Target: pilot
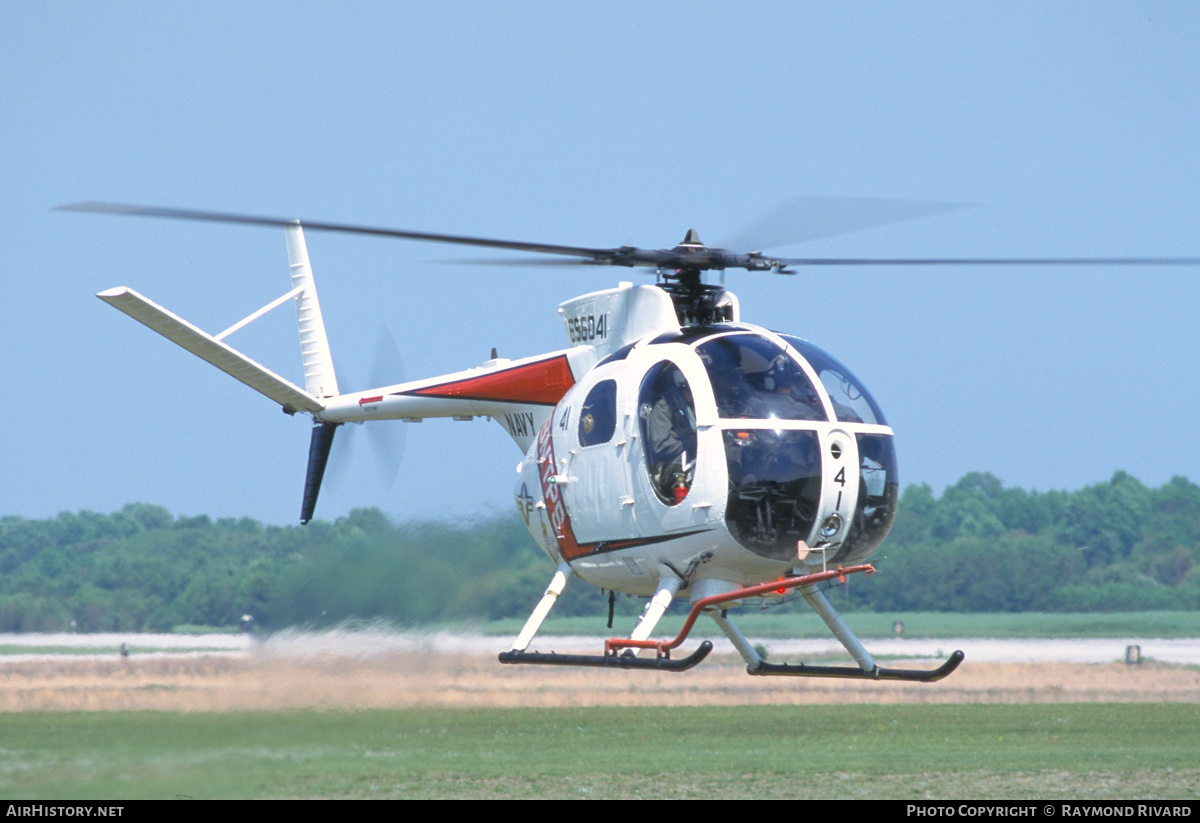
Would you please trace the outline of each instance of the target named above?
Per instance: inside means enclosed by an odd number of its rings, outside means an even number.
[[[695,422],[690,394],[683,374],[674,368],[653,404],[642,404],[641,415],[645,422],[649,451],[652,458],[649,462],[652,480],[665,499],[672,500],[678,498],[675,489],[679,486],[678,476],[688,477],[688,467],[683,464],[686,451],[695,452]]]
[[[821,403],[806,377],[793,362],[781,355],[773,363],[762,379],[763,390],[756,394],[750,405],[754,417],[764,419],[809,420],[824,420],[825,416]]]
[[[747,387],[745,381],[745,376],[727,349],[721,345],[719,340],[697,349],[709,375],[719,416],[723,418],[737,418],[746,416]]]
[[[656,463],[661,464],[672,460],[681,454],[683,447],[675,425],[676,412],[668,398],[665,394],[658,397],[652,406],[643,406],[643,415],[646,419],[650,447]]]

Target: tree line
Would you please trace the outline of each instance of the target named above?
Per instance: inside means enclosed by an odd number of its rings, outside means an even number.
[[[53,519],[0,518],[0,631],[168,631],[181,625],[234,626],[247,613],[263,628],[334,624],[353,619],[384,618],[406,624],[526,616],[542,594],[553,568],[516,516],[498,515],[459,525],[434,522],[393,522],[377,509],[359,509],[332,522],[315,521],[306,526],[267,526],[249,518],[176,517],[159,505],[131,504],[112,514],[63,512]],[[1036,492],[1006,487],[991,474],[970,473],[938,497],[927,485],[909,485],[902,494],[892,533],[872,560],[880,572],[870,581],[853,581],[838,602],[842,608],[888,611],[1054,611],[1189,610],[1200,608],[1200,487],[1179,476],[1155,489],[1120,471],[1109,480],[1077,491]],[[555,613],[604,615],[608,604],[599,589],[574,584],[560,600]],[[636,613],[641,603],[618,599],[620,613]]]

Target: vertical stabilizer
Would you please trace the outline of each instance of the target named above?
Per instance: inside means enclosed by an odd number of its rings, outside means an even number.
[[[298,221],[287,227],[287,244],[293,289],[301,289],[294,298],[297,314],[306,388],[308,393],[320,399],[339,395],[333,364],[302,229]]]

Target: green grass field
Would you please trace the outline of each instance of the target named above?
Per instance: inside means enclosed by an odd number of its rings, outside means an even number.
[[[993,705],[486,710],[318,711],[238,714],[114,712],[52,714],[31,712],[0,716],[0,797],[50,799],[225,798],[1030,798],[1127,800],[1200,797],[1200,705],[1076,705]]]

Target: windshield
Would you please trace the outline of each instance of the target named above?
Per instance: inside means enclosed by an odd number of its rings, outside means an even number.
[[[821,462],[818,438],[815,431],[758,429],[740,430],[723,431],[729,478],[729,494],[726,512],[726,520],[731,533],[743,546],[764,557],[785,560],[795,558],[798,540],[807,540],[815,522],[821,495]]]
[[[853,422],[886,425],[883,415],[874,399],[859,380],[843,365],[834,358],[816,346],[802,339],[788,335],[780,335],[801,354],[817,374],[831,400],[837,419],[842,422]]]
[[[893,439],[890,435],[858,434],[856,438],[860,459],[860,477],[859,496],[851,528],[841,549],[833,559],[837,563],[850,564],[861,562],[875,551],[889,532],[895,517],[899,491],[897,467]]]
[[[755,334],[740,334],[723,336],[697,346],[696,350],[707,370],[715,397],[720,418],[822,421],[827,420],[821,400],[811,381],[796,360],[774,342]]]

